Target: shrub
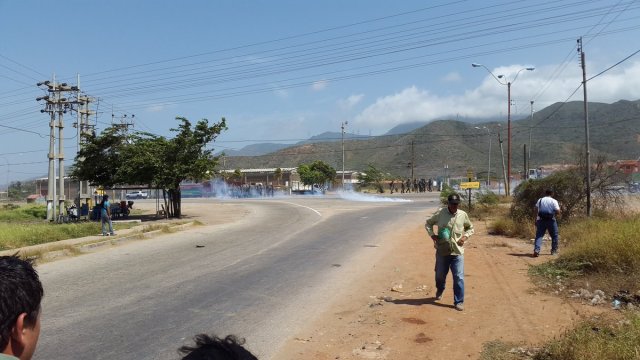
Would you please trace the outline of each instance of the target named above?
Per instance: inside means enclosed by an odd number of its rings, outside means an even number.
[[[578,164],[570,169],[556,172],[545,178],[541,179],[524,181],[514,189],[511,215],[515,220],[532,219],[536,216],[534,208],[537,200],[543,196],[545,189],[552,188],[555,193],[554,198],[559,202],[561,214],[558,222],[565,222],[574,217],[585,215],[587,211],[587,193],[585,180],[584,167],[579,156]],[[606,212],[621,208],[624,203],[621,192],[613,186],[620,181],[621,173],[614,168],[608,167],[606,158],[600,157],[592,167],[591,176],[591,201],[592,213]]]
[[[485,206],[496,205],[500,203],[500,198],[498,195],[491,191],[487,191],[485,192],[480,192],[476,193],[476,202],[481,205]]]
[[[640,341],[640,316],[636,313],[628,313],[626,321],[620,321],[612,318],[598,321],[593,320],[584,322],[575,329],[567,331],[559,338],[552,341],[543,347],[533,358],[537,360],[549,360],[554,359],[559,360],[582,359],[606,359],[613,360],[638,359],[638,345]]]
[[[637,239],[637,235],[640,231],[640,223],[636,215],[621,219],[608,219],[596,218],[586,219],[564,227],[561,236],[569,245],[559,259],[559,266],[570,266],[577,263],[582,264],[585,271],[602,273],[607,272],[626,274],[630,276],[640,274],[640,243]]]

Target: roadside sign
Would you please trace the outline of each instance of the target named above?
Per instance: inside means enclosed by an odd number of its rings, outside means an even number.
[[[460,184],[460,188],[463,189],[479,189],[480,187],[480,182],[461,182]]]

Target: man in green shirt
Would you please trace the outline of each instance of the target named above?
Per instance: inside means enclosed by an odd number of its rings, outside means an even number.
[[[23,260],[16,256],[0,256],[0,359],[9,359],[30,360],[34,353],[40,332],[41,301],[44,294],[42,286],[37,273],[29,261]]]
[[[436,253],[435,275],[436,289],[436,299],[441,300],[445,289],[446,279],[450,268],[451,270],[453,279],[454,303],[455,308],[460,311],[464,311],[464,245],[475,231],[466,212],[458,209],[461,197],[457,194],[448,195],[448,206],[437,210],[430,218],[426,220],[425,227],[433,242]],[[437,226],[438,233],[434,233],[434,226]]]

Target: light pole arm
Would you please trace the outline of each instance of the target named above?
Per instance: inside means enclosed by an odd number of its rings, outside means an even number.
[[[503,82],[499,80],[501,79],[494,74],[485,66],[481,64],[475,64],[475,63],[471,65],[474,67],[481,67],[485,69],[497,82],[503,85],[507,85],[506,82]]]

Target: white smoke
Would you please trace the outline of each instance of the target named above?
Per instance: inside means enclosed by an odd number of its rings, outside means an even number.
[[[337,193],[339,197],[343,199],[352,201],[371,202],[410,202],[413,200],[406,199],[385,197],[367,194],[360,193],[351,191],[345,191],[339,190]]]

